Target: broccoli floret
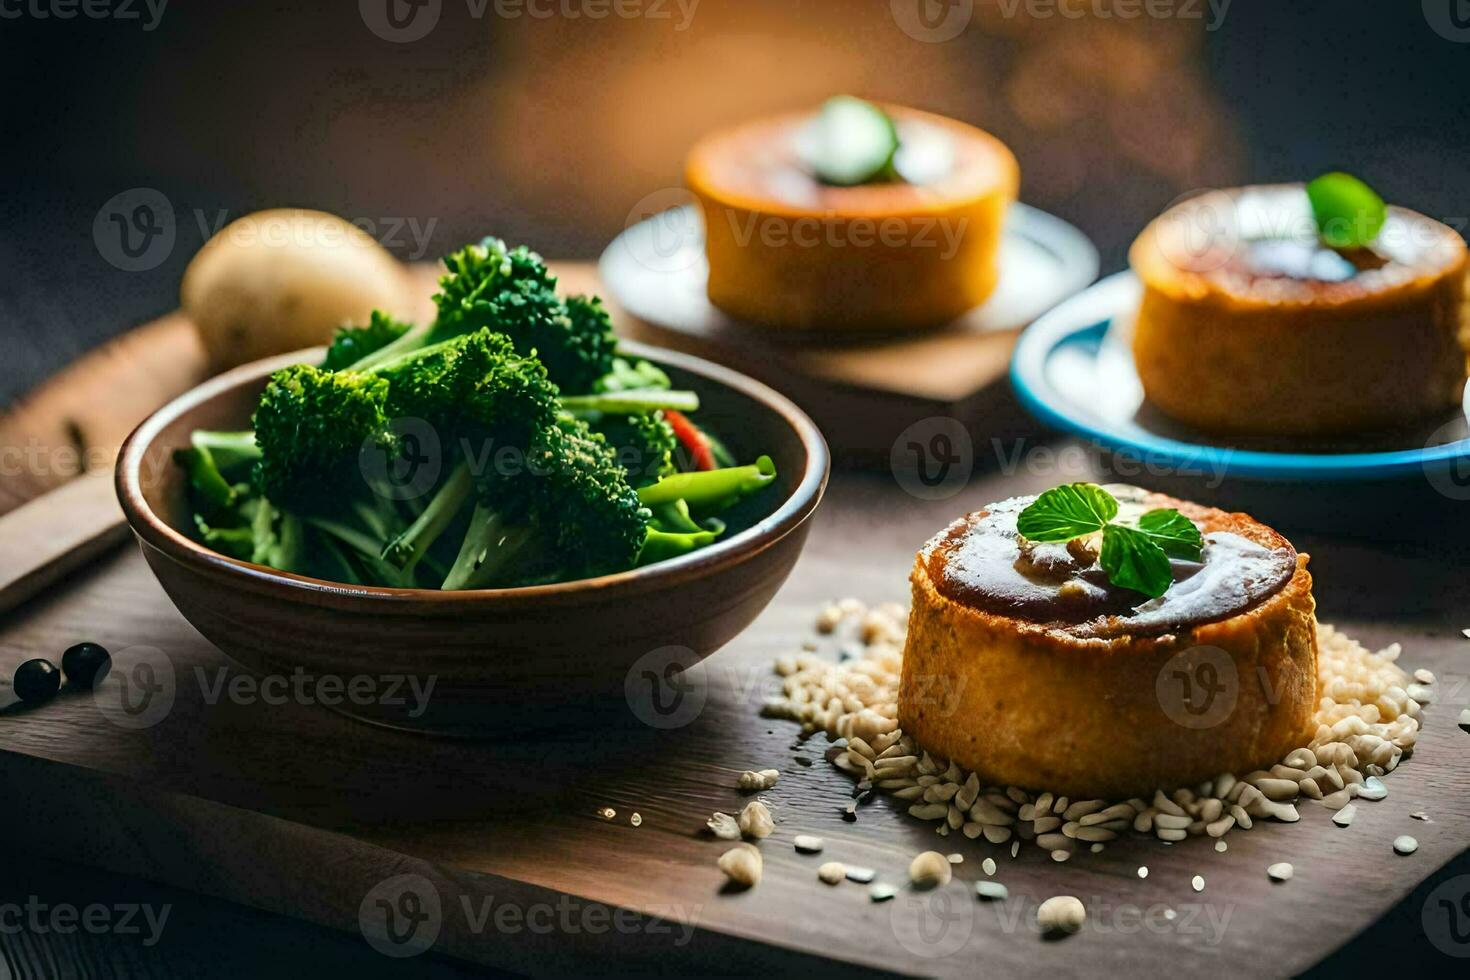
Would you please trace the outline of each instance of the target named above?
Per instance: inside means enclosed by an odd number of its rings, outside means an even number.
[[[262,455],[254,470],[254,483],[265,496],[286,506],[310,509],[323,504],[329,507],[340,502],[364,444],[371,439],[386,439],[386,406],[389,388],[388,381],[364,372],[330,372],[308,365],[296,365],[273,373],[254,415],[256,442]]]
[[[556,390],[547,379],[544,366],[535,359],[517,355],[506,337],[482,329],[380,369],[389,382],[389,411],[396,416],[413,415],[427,419],[445,432],[440,444],[448,444],[451,432],[463,443],[456,450],[472,457],[478,469],[500,446],[526,446],[534,434],[550,426],[556,415]],[[469,460],[462,459],[410,527],[386,546],[381,557],[400,568],[411,568],[452,524],[474,493]]]
[[[369,323],[365,326],[348,326],[340,328],[335,332],[321,367],[326,370],[338,370],[352,366],[403,337],[411,329],[411,325],[380,311],[371,312]]]
[[[634,487],[644,486],[674,472],[673,454],[678,444],[674,430],[661,411],[646,414],[628,415],[605,415],[591,425],[594,430],[601,433],[628,475],[630,481]]]
[[[458,557],[443,584],[444,589],[463,589],[524,582],[593,576],[634,566],[642,546],[650,517],[605,440],[580,420],[564,416],[537,434],[527,449],[524,466],[482,478],[477,505]]]

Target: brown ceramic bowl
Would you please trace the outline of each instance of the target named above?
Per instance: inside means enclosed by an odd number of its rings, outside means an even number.
[[[135,429],[121,450],[115,484],[123,510],[156,577],[185,618],[235,662],[257,673],[339,678],[397,676],[435,684],[423,711],[412,696],[372,698],[343,699],[340,709],[368,721],[447,733],[476,733],[529,723],[555,727],[594,717],[633,716],[652,725],[674,725],[690,700],[678,694],[689,683],[673,674],[694,665],[733,638],[763,609],[793,568],[825,488],[829,467],[828,447],[811,420],[783,396],[745,376],[694,357],[628,343],[627,349],[664,367],[677,387],[694,389],[702,399],[698,418],[719,434],[742,461],[767,452],[778,468],[767,517],[703,550],[649,566],[593,579],[523,588],[446,592],[347,585],[285,573],[214,553],[183,533],[190,524],[184,475],[171,461],[172,450],[186,446],[193,429],[248,429],[251,413],[271,371],[320,356],[307,351],[249,364],[217,377],[165,406]]]

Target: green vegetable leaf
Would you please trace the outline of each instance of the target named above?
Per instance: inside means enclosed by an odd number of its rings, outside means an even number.
[[[899,137],[893,120],[879,106],[851,96],[834,96],[824,104],[814,126],[815,151],[811,164],[817,178],[825,183],[838,186],[854,186],[892,178],[893,160],[899,146]]]
[[[1321,240],[1330,247],[1340,249],[1363,247],[1371,243],[1378,235],[1386,220],[1387,208],[1381,197],[1358,178],[1342,172],[1333,172],[1318,177],[1308,184],[1306,190]]]
[[[1118,504],[1115,498],[1096,484],[1086,483],[1074,483],[1057,487],[1042,493],[1018,515],[1017,530],[1023,537],[1035,542],[1054,542],[1065,541],[1100,530],[1118,514]]]
[[[1108,524],[1104,529],[1100,562],[1112,584],[1139,592],[1152,598],[1162,596],[1172,583],[1173,577],[1168,555],[1145,531],[1116,524]]]
[[[1202,554],[1203,539],[1198,527],[1186,517],[1174,509],[1156,509],[1144,513],[1138,520],[1138,529],[1146,535],[1170,557],[1198,562]]]

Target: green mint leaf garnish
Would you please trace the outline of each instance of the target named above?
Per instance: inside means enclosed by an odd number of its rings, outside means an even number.
[[[1387,216],[1387,207],[1381,197],[1358,178],[1342,172],[1333,172],[1318,177],[1308,184],[1306,190],[1320,237],[1323,243],[1334,249],[1347,249],[1367,246],[1379,235]]]
[[[825,183],[837,186],[854,186],[894,177],[893,161],[899,145],[897,129],[892,119],[879,106],[851,96],[834,96],[824,104],[813,126],[814,142],[810,164],[817,178]]]
[[[1170,558],[1200,561],[1204,540],[1197,526],[1174,508],[1146,511],[1134,525],[1115,523],[1120,504],[1110,493],[1094,483],[1072,483],[1043,492],[1017,516],[1017,532],[1031,542],[1063,542],[1100,531],[1104,534],[1099,562],[1113,585],[1137,591],[1153,599],[1163,595],[1173,583],[1173,573]]]
[[[1074,483],[1057,487],[1042,493],[1018,515],[1017,530],[1023,537],[1035,542],[1061,542],[1101,530],[1118,514],[1118,501],[1095,483]]]
[[[1172,568],[1167,553],[1143,531],[1118,524],[1109,524],[1104,529],[1100,563],[1112,584],[1139,592],[1156,599],[1165,593],[1173,581]]]
[[[1157,509],[1144,513],[1138,520],[1138,530],[1145,534],[1170,557],[1193,561],[1200,561],[1203,545],[1203,538],[1198,528],[1194,523],[1174,509]]]

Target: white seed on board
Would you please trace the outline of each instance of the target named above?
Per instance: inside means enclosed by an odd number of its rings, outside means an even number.
[[[847,879],[856,883],[865,884],[872,882],[876,876],[876,872],[874,869],[860,866],[847,866],[846,871],[846,875]]]
[[[992,876],[996,873],[997,867],[995,862],[991,857],[986,857],[982,863],[982,869],[986,875]]]
[[[817,872],[819,880],[829,885],[836,885],[846,878],[846,868],[842,863],[833,861],[824,863],[819,867]]]
[[[811,854],[820,853],[824,846],[824,841],[821,837],[810,835],[797,835],[794,839],[794,847],[797,852]]]
[[[738,840],[741,835],[738,823],[734,817],[721,812],[715,812],[707,822],[707,826],[717,838],[728,840]]]
[[[759,800],[754,800],[747,804],[742,810],[738,818],[738,825],[741,832],[745,836],[757,839],[762,839],[770,835],[774,830],[774,822],[770,812],[765,803]]]
[[[910,880],[916,887],[925,888],[941,886],[951,881],[952,873],[950,864],[944,856],[934,851],[925,851],[916,856],[911,862],[909,869]]]
[[[1393,842],[1393,848],[1395,852],[1401,855],[1408,855],[1414,853],[1418,848],[1418,842],[1414,837],[1407,835],[1402,835],[1395,838]]]
[[[1458,718],[1457,724],[1465,731],[1470,732],[1470,707],[1462,710]]]
[[[1283,882],[1292,878],[1294,873],[1294,868],[1292,864],[1288,862],[1281,862],[1270,865],[1267,869],[1267,874],[1273,881]]]
[[[1002,883],[986,880],[976,881],[975,890],[978,898],[987,901],[996,901],[1005,900],[1008,896],[1008,889]]]
[[[1203,892],[1205,885],[1205,879],[1199,875],[1195,875],[1191,880],[1191,886],[1195,892]]]
[[[1225,853],[1228,849],[1228,844],[1223,838],[1216,841],[1214,849],[1219,853]]]
[[[1069,935],[1078,932],[1086,920],[1086,909],[1082,902],[1074,896],[1054,896],[1043,902],[1037,910],[1037,922],[1044,933],[1056,935]]]
[[[762,859],[760,853],[753,845],[741,843],[722,854],[718,861],[719,868],[732,882],[751,888],[759,882],[762,874]]]
[[[1051,852],[1050,856],[1054,862],[1061,863],[1066,861],[1071,857],[1071,851],[1064,849],[1056,849]]]
[[[951,865],[955,865],[963,863],[963,855],[957,852],[946,854],[946,859]]]
[[[1105,845],[1100,842],[1096,842],[1091,845],[1090,850],[1092,854],[1100,853],[1105,849]]]
[[[1021,842],[1019,839],[1012,842],[1010,854],[1012,859],[1016,858],[1019,852]]]
[[[1369,776],[1358,792],[1358,798],[1370,801],[1376,801],[1384,799],[1388,793],[1387,786],[1376,776]]]
[[[897,891],[893,886],[882,883],[872,884],[869,890],[869,897],[874,903],[887,901],[895,897]]]
[[[1349,804],[1333,815],[1332,820],[1335,825],[1342,827],[1349,827],[1356,815],[1357,809],[1354,804]]]
[[[737,781],[738,788],[744,791],[758,791],[768,789],[774,786],[779,778],[779,771],[774,769],[766,769],[758,771],[745,771],[740,774]]]
[[[1140,866],[1137,870],[1137,876],[1141,879],[1145,879],[1148,877],[1149,869],[1145,866]]]
[[[613,820],[616,816],[616,811],[610,807],[603,807],[598,809],[597,814],[605,820]]]
[[[637,812],[633,812],[630,817],[630,823],[634,828],[642,825],[642,816]]]
[[[1420,668],[1414,671],[1413,676],[1415,680],[1422,684],[1431,684],[1435,683],[1436,679],[1435,675],[1429,670],[1424,668]]]

